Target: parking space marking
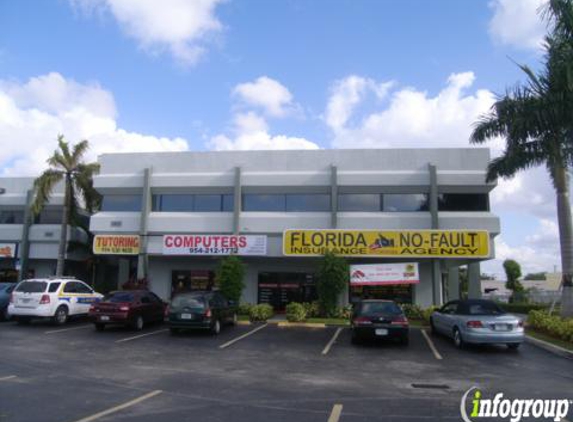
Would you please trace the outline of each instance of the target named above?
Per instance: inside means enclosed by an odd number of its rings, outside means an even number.
[[[87,417],[81,419],[74,422],[90,422],[101,418],[110,414],[115,413],[119,411],[132,406],[146,400],[158,395],[158,394],[162,393],[162,390],[155,390],[142,396],[122,404],[106,410]]]
[[[340,418],[343,407],[341,404],[335,404],[328,419],[328,422],[338,422]]]
[[[83,325],[75,327],[61,329],[55,330],[50,330],[45,332],[45,334],[52,334],[69,331],[83,329],[88,328],[94,326],[91,324],[85,324],[87,325]]]
[[[441,355],[436,348],[433,342],[427,333],[426,330],[422,329],[421,328],[421,332],[428,344],[436,359],[441,360],[443,359]]]
[[[331,339],[325,347],[322,352],[322,355],[326,355],[330,350],[332,346],[339,336],[343,329],[343,327],[338,327]]]
[[[121,339],[114,342],[116,343],[120,343],[130,341],[144,337],[160,333],[166,332],[169,330],[167,329],[160,329],[162,330],[157,330],[152,332],[139,335]]]
[[[7,381],[18,377],[14,375],[10,375],[12,376],[8,376],[0,377],[0,381]]]
[[[238,337],[223,344],[218,347],[222,349],[226,348],[239,341],[259,331],[268,326],[268,324],[266,323]]]

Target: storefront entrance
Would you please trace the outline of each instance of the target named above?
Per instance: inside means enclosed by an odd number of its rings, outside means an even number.
[[[293,302],[311,302],[317,300],[316,286],[313,274],[305,273],[264,272],[258,274],[258,303],[268,303],[277,311],[283,311],[288,303]]]
[[[172,272],[171,294],[172,298],[176,294],[185,292],[201,290],[212,290],[215,284],[215,275],[213,271],[205,270],[177,270]]]
[[[413,301],[413,288],[411,284],[398,284],[396,285],[384,285],[362,286],[352,286],[349,291],[350,296],[349,298],[351,304],[362,299],[381,299],[392,300],[398,303],[411,304]]]

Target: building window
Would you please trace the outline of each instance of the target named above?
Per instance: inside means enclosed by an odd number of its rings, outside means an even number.
[[[329,194],[286,194],[286,212],[328,212],[331,208],[330,200],[331,198]]]
[[[0,224],[23,224],[24,218],[24,210],[0,210]]]
[[[243,194],[243,211],[257,211],[280,212],[286,210],[286,196],[279,194]]]
[[[104,195],[102,205],[102,211],[112,211],[119,212],[136,211],[138,212],[142,210],[142,200],[141,195]]]
[[[448,193],[446,194],[440,194],[438,200],[438,207],[439,211],[489,211],[489,199],[488,194],[452,194]]]
[[[428,201],[428,196],[425,194],[383,194],[383,208],[384,212],[404,212],[427,211],[429,210]]]
[[[159,194],[152,196],[152,211],[159,212],[232,212],[234,208],[234,196],[230,194]]]
[[[377,212],[381,211],[381,194],[340,194],[338,197],[338,211],[347,212]]]
[[[60,224],[62,221],[63,208],[58,208],[54,209],[44,208],[40,213],[40,214],[35,217],[34,224]]]

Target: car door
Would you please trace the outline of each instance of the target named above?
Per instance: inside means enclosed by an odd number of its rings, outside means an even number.
[[[447,335],[452,335],[454,326],[456,322],[456,316],[457,310],[459,303],[458,301],[454,301],[447,304],[442,308],[441,317],[441,324],[440,331]]]
[[[64,288],[64,294],[69,295],[70,297],[70,315],[87,314],[91,305],[95,300],[95,296],[93,290],[83,282],[75,280],[77,281],[71,281],[67,283]]]

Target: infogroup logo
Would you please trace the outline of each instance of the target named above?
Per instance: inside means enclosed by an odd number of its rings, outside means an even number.
[[[519,422],[524,418],[533,418],[546,420],[561,421],[567,416],[572,400],[566,399],[510,399],[504,398],[504,393],[498,393],[491,399],[484,399],[481,390],[474,386],[465,392],[462,398],[460,406],[460,411],[462,419],[466,422],[474,422],[479,419],[490,418],[507,419],[511,422]],[[469,416],[467,412],[467,403],[468,397],[471,401],[471,411]],[[473,392],[472,396],[469,395]]]

